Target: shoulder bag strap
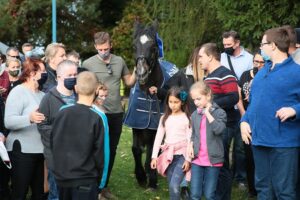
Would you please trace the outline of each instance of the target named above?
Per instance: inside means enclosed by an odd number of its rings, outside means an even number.
[[[227,53],[227,57],[229,65],[230,68],[233,73],[233,74],[236,78],[238,81],[238,78],[236,74],[232,65],[232,63],[229,55]]]

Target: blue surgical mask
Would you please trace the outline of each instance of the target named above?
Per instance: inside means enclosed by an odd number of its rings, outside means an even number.
[[[266,54],[262,49],[261,51],[261,55],[265,61],[271,61],[271,57]]]
[[[74,90],[74,86],[76,85],[76,78],[65,78],[64,80],[64,84],[65,88],[67,88],[69,90]]]
[[[32,51],[27,51],[26,53],[25,51],[25,56],[26,58],[31,57],[32,57],[33,54]]]

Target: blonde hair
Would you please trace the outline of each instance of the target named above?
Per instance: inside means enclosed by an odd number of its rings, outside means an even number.
[[[96,93],[97,87],[98,89],[98,84],[99,82],[97,77],[94,72],[85,71],[83,72],[82,72],[78,75],[76,85],[76,92],[81,95],[90,96]]]
[[[17,62],[20,66],[21,68],[21,61],[19,59],[15,58],[8,57],[5,63],[5,66],[8,67],[10,63],[15,62]]]
[[[204,95],[206,96],[208,95],[212,98],[210,98],[212,102],[213,96],[212,91],[210,87],[202,80],[199,81],[194,83],[190,88],[190,92],[194,90],[196,90],[200,92],[200,94]]]
[[[99,82],[98,86],[98,90],[108,91],[108,87],[102,83]]]
[[[61,43],[53,43],[49,44],[46,48],[45,53],[45,62],[49,63],[47,62],[49,62],[51,58],[54,58],[59,48],[61,48],[65,50],[65,45]]]

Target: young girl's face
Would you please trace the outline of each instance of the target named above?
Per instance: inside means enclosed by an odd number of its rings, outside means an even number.
[[[211,99],[211,96],[209,95],[204,95],[199,92],[201,91],[196,90],[192,90],[190,93],[195,105],[196,105],[197,108],[201,108],[201,109],[206,107],[209,102],[210,104]]]
[[[101,88],[98,92],[98,98],[97,98],[99,102],[100,105],[103,105],[105,99],[107,98],[108,94],[108,90],[101,90]]]
[[[181,107],[182,105],[182,101],[176,97],[174,96],[169,96],[168,103],[169,108],[171,109],[173,114],[176,113],[177,113],[182,111]]]

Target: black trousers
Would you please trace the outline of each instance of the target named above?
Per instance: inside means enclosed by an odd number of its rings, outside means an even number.
[[[31,200],[39,200],[43,199],[44,187],[43,189],[44,183],[44,158],[42,153],[21,153],[21,146],[19,141],[15,141],[13,147],[13,151],[9,152],[10,157],[12,165],[11,177],[12,189],[12,200],[22,200],[26,199],[27,191],[30,186],[32,193]]]
[[[10,171],[5,165],[0,158],[0,199],[3,200],[8,200],[10,197],[10,190],[9,186],[10,176]]]
[[[108,173],[107,180],[105,185],[105,189],[107,187],[112,169],[113,167],[117,149],[117,147],[119,143],[120,135],[121,137],[123,118],[123,113],[115,113],[113,114],[106,114],[108,120],[109,128],[109,133],[110,153],[110,157]]]
[[[253,156],[251,144],[247,145],[248,144],[244,144],[245,153],[246,157],[246,169],[247,175],[248,189],[250,194],[255,195],[257,194],[255,187],[255,179],[254,181],[255,173],[255,168]]]
[[[96,182],[93,184],[85,185],[74,187],[62,187],[58,186],[59,192],[59,199],[62,200],[97,200],[98,198],[98,187]]]

